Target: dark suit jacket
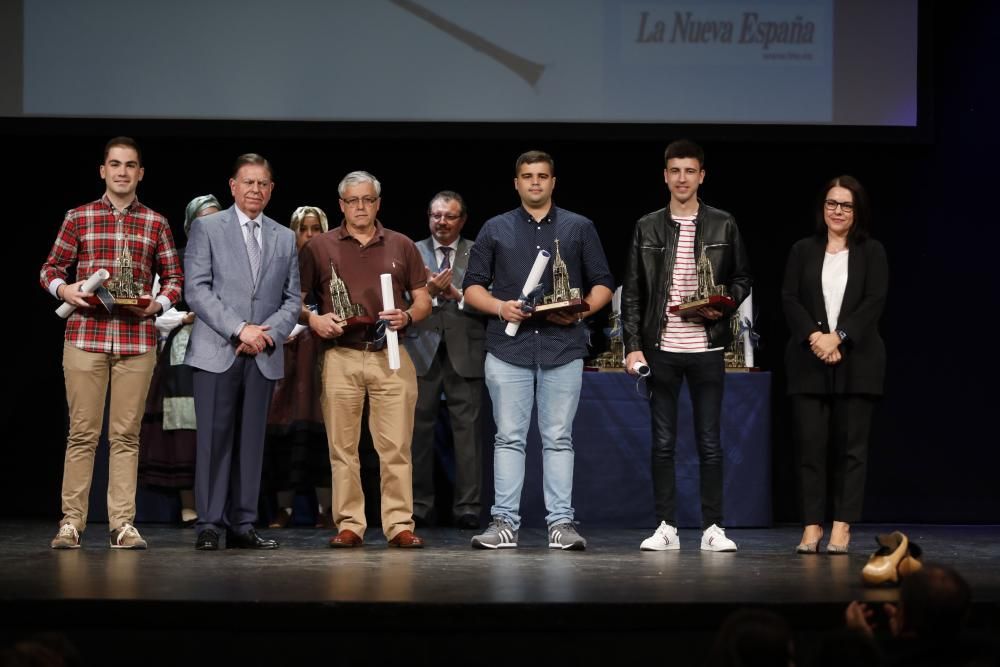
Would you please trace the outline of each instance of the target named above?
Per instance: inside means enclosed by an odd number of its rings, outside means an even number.
[[[465,378],[484,378],[485,344],[485,316],[467,305],[459,310],[457,302],[448,301],[434,307],[431,315],[408,329],[403,341],[414,364],[418,376],[422,376],[428,371],[443,337],[445,342],[449,360],[458,374]],[[461,290],[469,258],[469,251],[473,244],[469,239],[460,238],[452,265],[453,272],[452,284]],[[436,273],[438,266],[432,238],[428,237],[416,244],[426,266]]]
[[[828,366],[815,356],[809,348],[808,337],[813,331],[830,332],[822,289],[822,271],[827,237],[818,235],[798,241],[792,248],[787,263],[782,293],[785,315],[791,335],[785,355],[789,394],[861,394],[882,395],[886,361],[885,347],[878,330],[878,323],[883,311],[888,287],[888,265],[884,248],[878,241],[870,239],[849,248],[848,278],[837,325],[849,338],[841,345],[842,361],[834,366]]]

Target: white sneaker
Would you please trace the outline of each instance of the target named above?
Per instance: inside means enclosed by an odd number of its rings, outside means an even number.
[[[662,521],[652,536],[646,539],[641,543],[640,550],[651,551],[679,550],[680,546],[676,528]]]
[[[737,551],[737,545],[725,535],[724,529],[714,523],[703,532],[701,543],[701,550],[705,551],[724,552],[733,552]]]

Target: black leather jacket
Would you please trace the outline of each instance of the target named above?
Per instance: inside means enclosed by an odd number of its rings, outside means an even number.
[[[667,208],[643,216],[636,224],[629,250],[622,292],[621,305],[624,349],[626,353],[641,350],[645,351],[658,349],[676,254],[679,226],[668,214]],[[752,282],[746,250],[733,216],[727,212],[700,203],[696,221],[695,258],[700,257],[703,246],[712,265],[716,283],[725,285],[738,306],[749,294]],[[706,325],[709,348],[726,346],[732,339],[729,317],[725,317]]]

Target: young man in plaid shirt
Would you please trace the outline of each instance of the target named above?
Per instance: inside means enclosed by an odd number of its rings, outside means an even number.
[[[100,435],[109,378],[111,386],[108,432],[110,444],[108,507],[111,548],[144,549],[147,545],[134,526],[139,434],[145,401],[156,359],[155,315],[168,309],[180,298],[183,276],[167,219],[141,204],[134,195],[144,174],[140,151],[133,138],[117,137],[107,143],[99,173],[107,185],[103,198],[68,211],[40,275],[40,284],[56,298],[77,307],[66,323],[63,363],[70,423],[64,467],[61,528],[51,543],[53,549],[71,549],[80,547],[80,534],[85,530],[94,458]],[[84,299],[91,294],[82,290],[84,281],[98,269],[107,269],[114,279],[116,261],[124,251],[131,257],[134,281],[148,297],[156,272],[160,277],[160,291],[147,307],[115,307],[110,313],[103,307],[94,307]],[[74,264],[76,282],[66,282]]]

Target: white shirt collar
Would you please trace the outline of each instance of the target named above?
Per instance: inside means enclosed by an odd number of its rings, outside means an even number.
[[[457,250],[461,237],[457,237],[455,241],[447,246],[453,249],[457,254]],[[444,247],[444,244],[440,244],[436,239],[432,237],[433,242],[434,250],[437,251],[442,247]]]
[[[262,213],[258,214],[257,218],[251,218],[241,210],[238,206],[234,205],[238,220],[241,226],[245,226],[250,220],[254,220],[258,223],[258,227],[262,227]]]

